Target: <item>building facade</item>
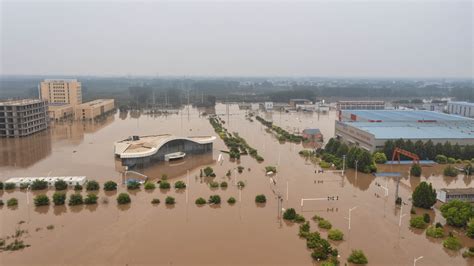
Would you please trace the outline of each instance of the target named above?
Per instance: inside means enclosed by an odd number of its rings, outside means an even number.
[[[75,79],[46,79],[40,83],[39,87],[39,91],[40,99],[46,100],[51,104],[69,104],[72,106],[74,106],[82,104],[82,90],[81,83]]]
[[[55,121],[70,118],[74,118],[74,108],[72,105],[68,104],[49,104],[48,107],[48,115],[50,119]]]
[[[35,99],[26,99],[22,100],[16,100],[0,102],[0,137],[21,137],[30,135],[48,128],[47,102],[43,100]]]
[[[464,102],[448,102],[447,107],[447,109],[448,113],[452,114],[461,115],[461,116],[474,118],[474,103]]]
[[[453,200],[467,201],[466,202],[474,203],[474,188],[460,188],[450,189],[444,188],[437,191],[437,199],[442,202],[446,203]]]
[[[113,110],[114,110],[115,106],[114,101],[113,99],[100,99],[88,102],[76,106],[75,109],[75,116],[76,120],[92,120]]]

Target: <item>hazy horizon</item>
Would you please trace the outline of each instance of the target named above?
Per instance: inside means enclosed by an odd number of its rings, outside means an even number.
[[[455,78],[470,79],[474,78],[473,31],[472,1],[429,1],[373,2],[270,2],[181,2],[149,1],[134,3],[109,1],[98,3],[89,0],[83,3],[72,1],[64,3],[54,2],[1,1],[1,75],[64,76],[99,76],[192,77],[256,77],[323,78],[327,77],[350,78]]]

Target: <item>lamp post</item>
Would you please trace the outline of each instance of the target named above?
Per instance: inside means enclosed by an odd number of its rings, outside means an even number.
[[[417,258],[414,258],[413,265],[416,266],[416,262],[424,257],[422,256],[421,256]]]
[[[356,206],[353,207],[349,209],[349,214],[348,218],[345,219],[348,219],[348,228],[350,232],[351,228],[351,212],[358,207]]]
[[[343,155],[343,163],[342,176],[344,176],[345,171],[345,167],[346,155]]]

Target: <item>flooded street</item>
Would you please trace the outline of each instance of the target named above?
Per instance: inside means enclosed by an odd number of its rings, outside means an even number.
[[[114,142],[134,135],[173,134],[179,136],[199,136],[216,135],[204,112],[221,116],[229,132],[237,132],[266,159],[261,164],[249,156],[242,156],[239,162],[231,162],[225,153],[223,163],[217,162],[220,152],[227,149],[220,137],[215,140],[212,154],[187,156],[183,161],[157,163],[144,169],[136,170],[156,180],[166,173],[171,182],[189,180],[187,191],[165,190],[131,191],[132,204],[118,207],[115,200],[117,194],[128,190],[122,184],[116,193],[99,191],[99,204],[91,206],[34,207],[31,203],[33,196],[42,192],[30,192],[30,206],[25,191],[4,191],[0,197],[4,202],[11,197],[18,198],[19,206],[13,210],[5,206],[0,208],[0,238],[13,234],[18,226],[29,231],[24,242],[32,246],[18,252],[1,252],[0,265],[23,264],[72,264],[235,265],[317,265],[312,259],[306,241],[298,237],[298,225],[278,219],[277,195],[283,196],[283,208],[294,208],[308,220],[316,214],[325,218],[344,233],[344,240],[338,243],[330,241],[339,250],[341,265],[345,263],[352,249],[362,249],[367,256],[370,265],[412,265],[414,257],[425,256],[416,265],[474,265],[474,260],[462,258],[461,253],[449,251],[442,246],[441,241],[427,238],[424,232],[409,228],[411,192],[422,181],[432,182],[435,189],[446,187],[453,188],[473,187],[472,178],[461,175],[455,178],[441,176],[443,166],[423,167],[423,178],[408,178],[408,166],[379,166],[379,171],[402,172],[399,194],[407,204],[403,208],[404,217],[399,228],[400,209],[394,203],[397,180],[347,171],[344,177],[339,173],[316,174],[317,166],[297,154],[303,148],[302,144],[281,143],[258,121],[251,122],[245,118],[247,111],[239,109],[237,105],[230,105],[228,114],[226,105],[218,104],[214,110],[183,108],[177,115],[155,116],[132,112],[111,116],[98,123],[57,123],[47,131],[22,139],[0,139],[0,180],[4,182],[10,177],[33,176],[86,176],[89,180],[122,182],[123,166],[114,156]],[[328,114],[306,113],[265,113],[260,111],[259,115],[290,132],[299,132],[306,128],[319,128],[327,140],[334,135],[335,111]],[[222,199],[220,206],[198,206],[193,202],[199,197],[208,198],[217,193]],[[277,166],[274,186],[265,175],[264,167],[270,165]],[[429,212],[433,222],[445,222],[438,209],[431,211],[417,210],[417,215]],[[216,178],[199,177],[200,169],[208,166],[214,167]],[[212,189],[207,184],[211,181],[228,181],[229,187]],[[301,198],[324,198],[337,195],[338,200],[306,201],[301,207]],[[256,205],[255,196],[259,194],[266,194],[267,202],[264,206]],[[163,203],[166,196],[176,197],[176,205],[170,208]],[[311,220],[311,230],[321,231],[321,236],[327,238],[327,231],[320,228]],[[348,209],[357,206],[351,216],[351,230],[348,229]],[[474,246],[474,240],[461,237],[464,246]],[[245,181],[245,187],[239,192],[236,185],[237,181]],[[237,198],[237,203],[231,206],[226,202],[229,197]],[[156,206],[149,203],[154,198],[159,198],[162,202]],[[388,197],[377,184],[387,185]],[[238,164],[246,168],[240,175],[236,170]],[[47,225],[55,225],[53,230],[46,230]],[[51,188],[47,193],[51,197],[54,192]],[[226,178],[228,169],[233,174]]]

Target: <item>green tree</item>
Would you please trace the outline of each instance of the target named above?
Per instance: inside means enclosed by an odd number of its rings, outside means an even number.
[[[66,193],[60,192],[55,192],[52,197],[54,205],[57,206],[64,205],[66,200]]]
[[[18,205],[18,200],[15,198],[11,198],[7,200],[7,206],[9,207],[13,207]]]
[[[257,195],[255,199],[255,202],[258,203],[264,203],[266,202],[266,198],[265,195],[261,194],[259,195]]]
[[[145,190],[152,190],[156,188],[155,184],[152,182],[145,182],[144,187]]]
[[[367,264],[368,262],[368,260],[366,256],[365,255],[362,250],[353,250],[349,257],[348,257],[347,261],[354,264]]]
[[[422,169],[420,165],[415,163],[415,164],[412,165],[410,169],[410,175],[417,177],[420,177],[422,172]]]
[[[433,190],[431,183],[429,184],[424,181],[423,180],[415,189],[415,190],[412,195],[413,205],[417,207],[428,209],[430,209],[436,202],[436,192],[434,188]]]
[[[167,196],[165,199],[165,204],[170,205],[174,205],[175,203],[175,198],[170,196]]]
[[[234,197],[230,197],[227,201],[228,204],[235,204],[236,203],[236,199]]]
[[[203,205],[207,203],[205,199],[201,197],[200,196],[197,200],[196,198],[195,204],[199,205]]]
[[[45,206],[50,204],[50,201],[47,195],[43,194],[39,194],[34,198],[34,202],[35,206]]]
[[[454,166],[450,165],[449,165],[444,169],[443,173],[445,176],[454,177],[456,177],[459,173],[459,172]]]
[[[159,187],[161,189],[170,189],[171,186],[169,182],[163,180],[163,181],[160,182]]]
[[[423,218],[423,216],[415,216],[410,219],[410,226],[414,228],[423,229],[426,227],[426,224]]]
[[[81,194],[77,193],[73,194],[72,193],[69,197],[68,205],[72,206],[81,205],[83,204],[83,198]]]
[[[100,186],[98,182],[94,180],[93,180],[86,182],[86,190],[89,191],[96,191],[100,189]]]
[[[442,155],[438,154],[437,156],[436,154],[435,160],[437,163],[442,164],[446,164],[447,162],[447,157],[444,155]]]
[[[31,190],[43,190],[48,188],[48,182],[46,181],[37,179],[32,182],[30,186]]]
[[[469,203],[458,200],[452,200],[447,203],[443,204],[440,208],[442,215],[446,220],[448,224],[454,226],[458,227],[462,227],[466,225],[469,220],[474,217],[474,206]]]
[[[340,230],[336,229],[332,229],[330,230],[329,230],[328,234],[328,238],[332,240],[339,241],[343,240],[343,238],[344,234]]]
[[[295,209],[291,208],[287,209],[286,209],[283,215],[283,219],[288,220],[294,220],[296,216],[296,212]]]
[[[60,179],[60,180],[55,181],[54,185],[55,189],[59,191],[62,190],[66,190],[68,187],[68,185],[66,181]]]
[[[430,237],[437,238],[443,238],[444,236],[444,232],[443,228],[441,228],[433,226],[429,226],[427,230],[426,231],[426,235]]]
[[[474,218],[471,218],[467,224],[466,233],[467,236],[471,238],[474,238]]]
[[[117,197],[116,199],[118,204],[121,205],[127,204],[131,202],[131,198],[130,198],[129,194],[125,193],[120,193]]]
[[[207,177],[211,176],[214,172],[212,168],[208,166],[209,167],[204,168],[204,173],[206,177]]]
[[[211,195],[209,198],[208,203],[211,204],[219,204],[221,203],[221,199],[219,195]]]
[[[84,204],[90,205],[93,204],[97,204],[98,196],[92,193],[89,193],[84,200]]]
[[[186,188],[186,184],[182,181],[176,181],[174,185],[175,189],[184,189]]]
[[[132,190],[134,190],[139,189],[141,185],[140,182],[139,182],[135,180],[131,180],[127,182],[127,189]]]
[[[431,139],[426,142],[425,141],[424,147],[426,159],[427,157],[429,160],[433,160],[435,158],[436,154],[435,146],[434,145]]]
[[[448,249],[453,250],[458,250],[462,248],[462,245],[460,241],[457,237],[453,236],[450,236],[443,241],[443,246]]]
[[[374,152],[373,158],[374,162],[378,164],[382,164],[386,162],[387,160],[387,158],[385,154],[381,152],[376,152],[375,154]]]
[[[117,190],[117,183],[113,181],[108,181],[104,183],[104,190],[107,191],[113,191]]]

